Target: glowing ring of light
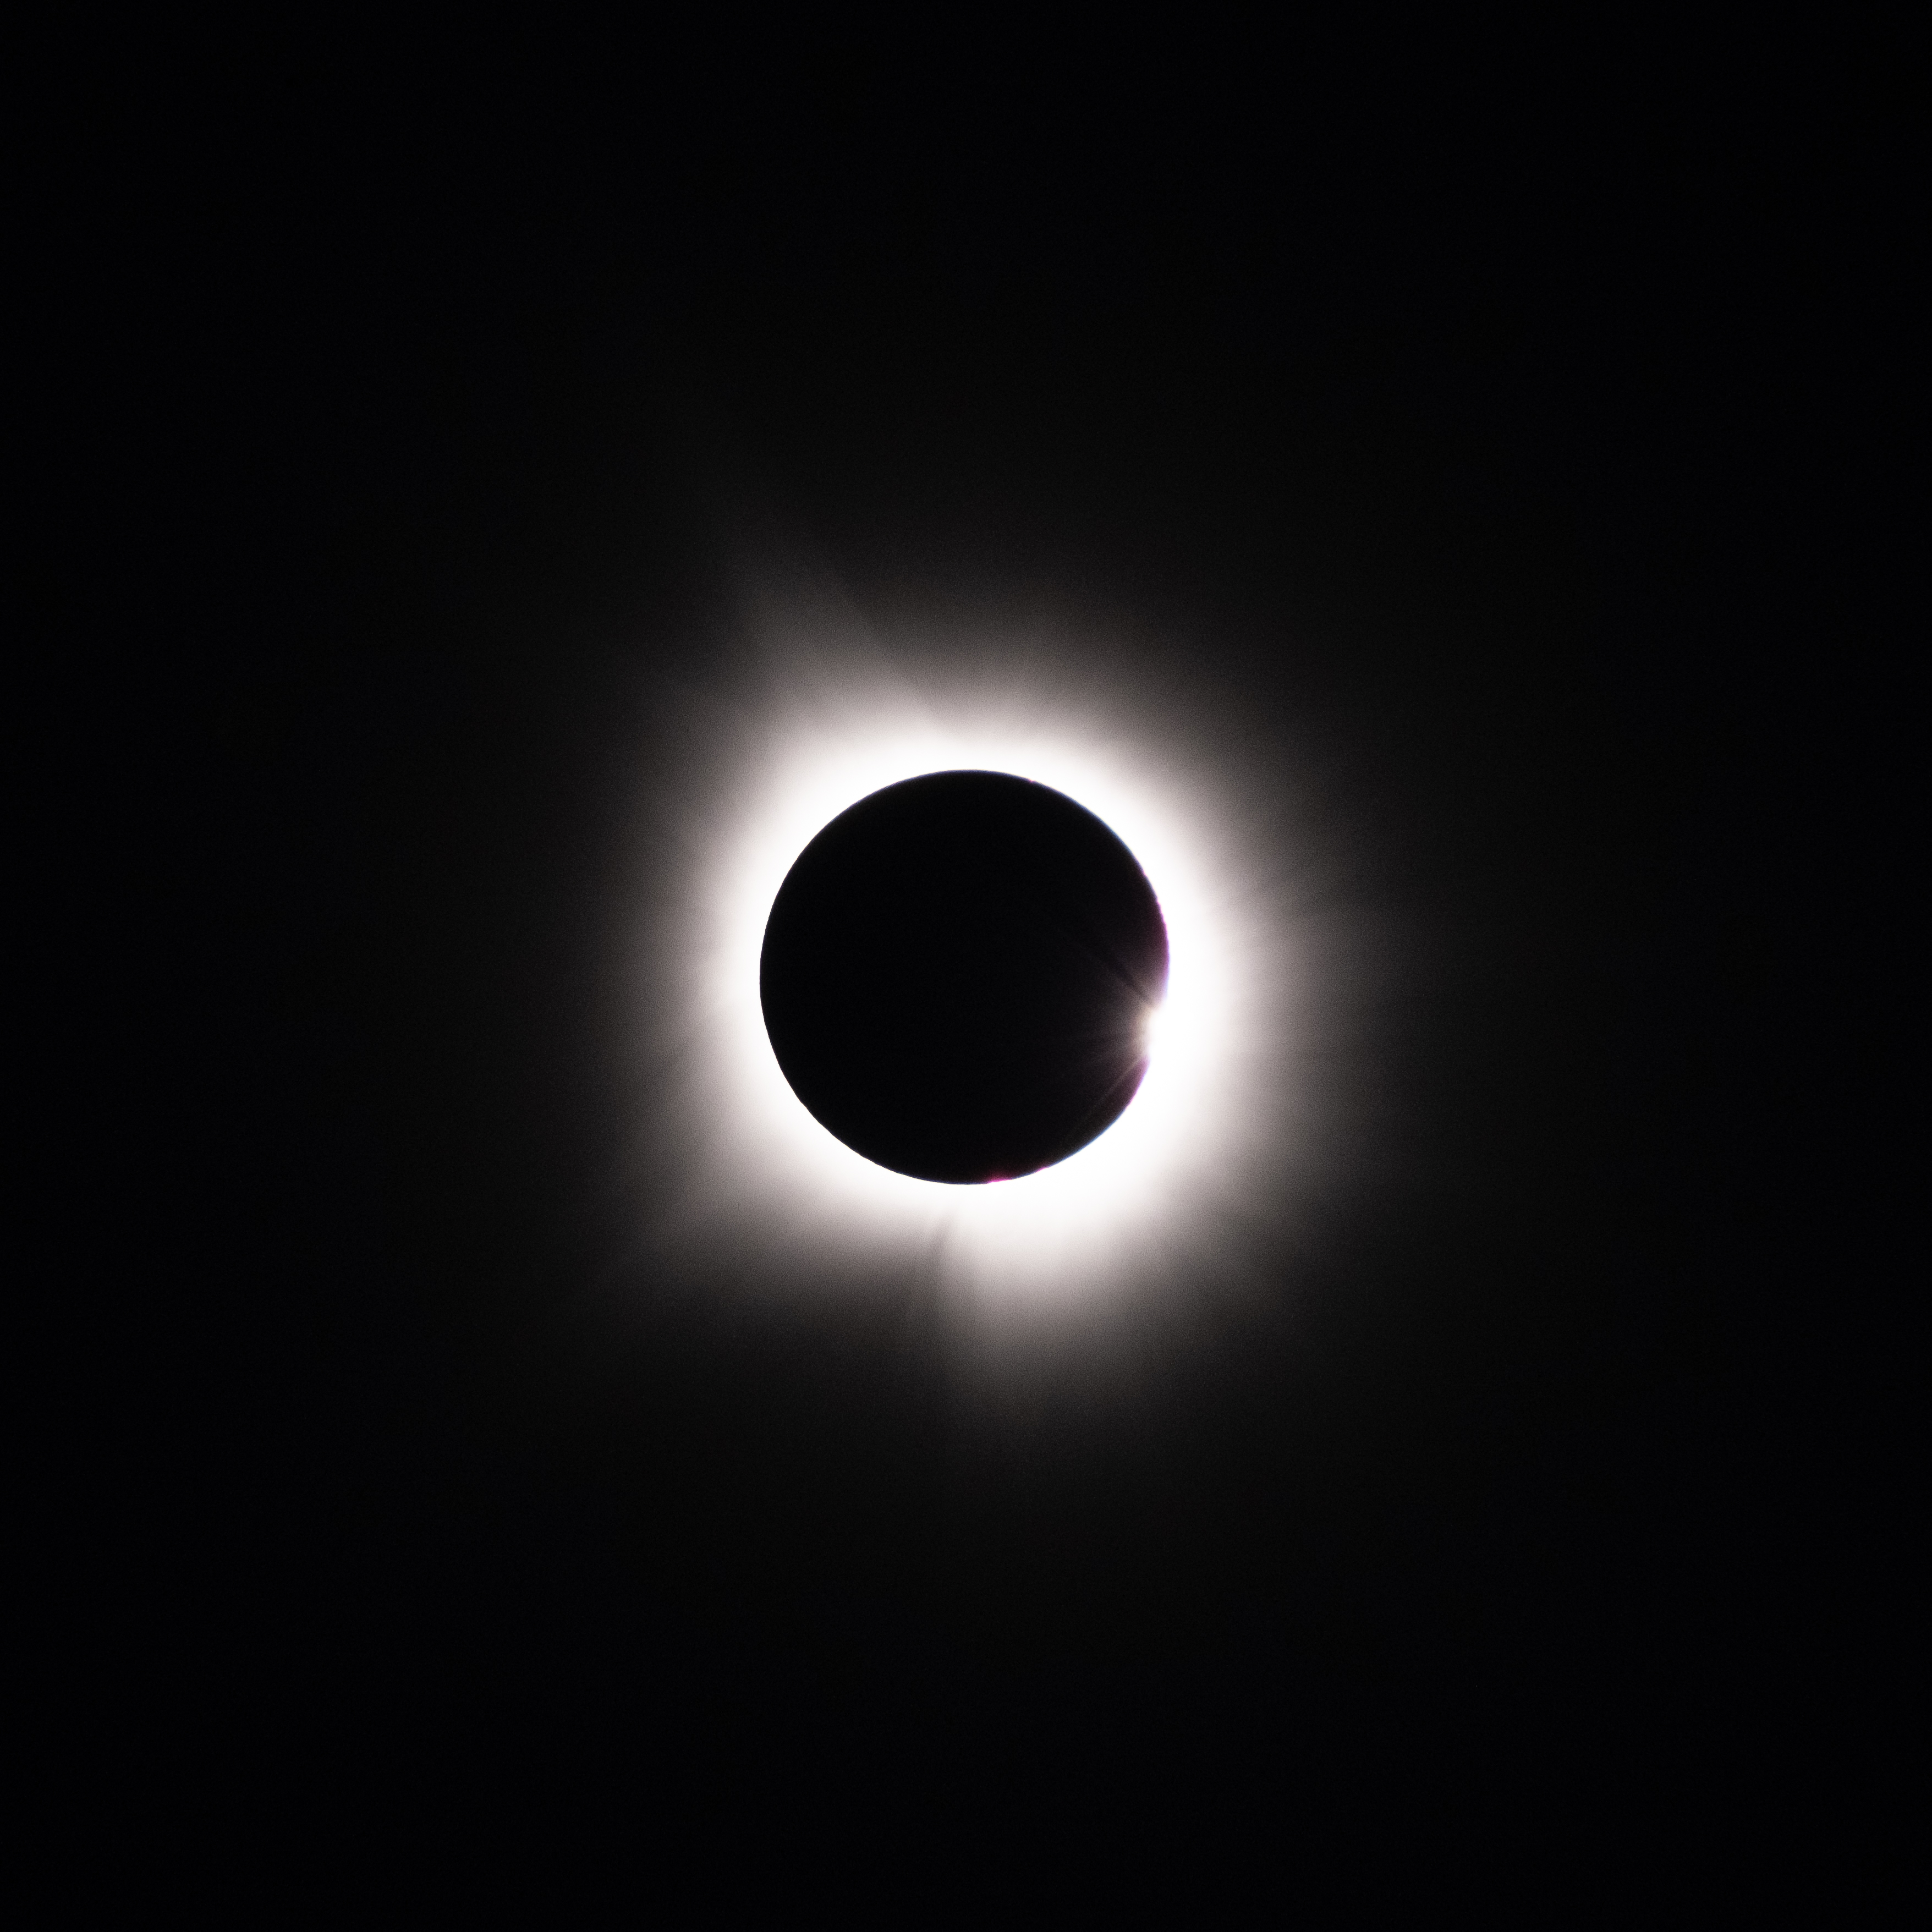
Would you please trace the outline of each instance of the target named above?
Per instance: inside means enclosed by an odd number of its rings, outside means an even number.
[[[864,674],[816,682],[809,701],[775,704],[765,719],[737,722],[734,756],[712,765],[716,800],[688,839],[680,1033],[686,1074],[678,1112],[688,1172],[686,1208],[772,1280],[791,1264],[820,1276],[844,1258],[896,1255],[938,1267],[946,1283],[988,1308],[1065,1307],[1184,1262],[1280,1162],[1280,1110],[1268,1088],[1279,1078],[1288,1006],[1282,983],[1293,935],[1265,883],[1266,860],[1246,848],[1210,758],[1190,759],[1092,704],[1006,694],[1004,702],[958,697]],[[1150,1036],[1150,1065],[1137,1097],[1114,1125],[1070,1158],[1041,1172],[996,1185],[951,1187],[892,1173],[844,1147],[809,1114],[783,1077],[766,1036],[759,998],[759,958],[769,910],[787,872],[812,837],[846,808],[890,784],[928,772],[966,769],[1006,772],[1050,785],[1102,818],[1132,850],[1160,898],[1171,950],[1168,994]]]

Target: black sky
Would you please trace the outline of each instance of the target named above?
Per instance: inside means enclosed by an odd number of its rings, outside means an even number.
[[[140,716],[125,760],[161,806],[132,827],[154,971],[129,1030],[158,1172],[140,1332],[158,1367],[106,1484],[115,1576],[144,1580],[158,1651],[101,1613],[127,1696],[212,1789],[236,1760],[486,1775],[512,1792],[560,1761],[608,1796],[671,1789],[692,1817],[762,1837],[813,1807],[927,1843],[960,1831],[1024,1859],[1132,1838],[1150,1860],[1214,1844],[1318,1861],[1363,1828],[1415,1862],[1548,1860],[1591,1898],[1699,1832],[1748,1835],[1780,1783],[1807,1650],[1808,1454],[1782,1273],[1800,1231],[1772,1152],[1786,1076],[1764,1054],[1793,968],[1756,944],[1775,664],[1807,617],[1786,502],[1816,424],[1802,296],[1829,253],[1794,216],[1821,132],[1752,74],[1630,44],[1356,48],[842,50],[804,40],[750,58],[657,49],[503,86],[292,46],[178,115],[161,89],[118,166],[99,394],[75,403],[122,560],[157,614],[121,674]],[[690,752],[676,722],[745,688],[744,575],[806,558],[884,641],[926,625],[1119,626],[1121,680],[1198,676],[1292,771],[1333,907],[1402,950],[1362,1049],[1359,1136],[1306,1238],[1273,1252],[1240,1310],[1116,1384],[1046,1375],[1012,1422],[980,1415],[916,1288],[831,1317],[721,1295],[705,1258],[637,1262],[610,1185],[652,1100],[610,1062],[616,930],[662,886],[638,805]],[[582,1309],[618,1278],[650,1318],[600,1360]]]

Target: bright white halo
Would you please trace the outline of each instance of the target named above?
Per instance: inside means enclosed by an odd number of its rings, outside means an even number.
[[[737,1277],[754,1286],[800,1288],[901,1262],[936,1274],[958,1306],[1000,1318],[1050,1316],[1117,1301],[1225,1246],[1228,1222],[1258,1196],[1275,1196],[1294,1139],[1282,1103],[1300,989],[1278,860],[1248,843],[1241,807],[1210,756],[1188,754],[1184,719],[1129,718],[1120,705],[998,674],[924,683],[878,669],[834,670],[816,662],[810,680],[731,719],[682,845],[683,916],[676,958],[675,1094],[658,1090],[682,1132],[680,1228],[730,1254]],[[1102,819],[1133,852],[1160,900],[1171,950],[1168,994],[1151,1026],[1150,1069],[1132,1103],[1104,1134],[1054,1167],[1001,1184],[960,1187],[916,1180],[878,1166],[837,1141],[802,1105],[778,1068],[763,1024],[758,970],[765,926],[779,886],[806,844],[839,812],[884,787],[925,773],[957,770],[1005,772],[1052,786]]]

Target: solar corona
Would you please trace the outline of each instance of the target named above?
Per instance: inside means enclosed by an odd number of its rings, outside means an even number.
[[[760,690],[748,677],[733,708],[698,716],[670,890],[645,976],[654,1112],[680,1191],[654,1217],[651,1238],[706,1254],[733,1294],[835,1298],[871,1280],[931,1280],[956,1310],[1008,1325],[1134,1304],[1236,1264],[1243,1219],[1279,1214],[1297,1149],[1294,1017],[1306,988],[1304,932],[1288,903],[1276,854],[1255,832],[1216,719],[1069,678],[1028,682],[1024,669],[932,676],[784,651]]]

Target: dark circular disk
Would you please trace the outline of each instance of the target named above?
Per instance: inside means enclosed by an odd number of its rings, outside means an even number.
[[[1051,1166],[1091,1142],[1121,1115],[1144,1075],[1146,1020],[1166,988],[1168,948],[1157,898],[1130,850],[1100,819],[1051,788],[1003,773],[960,770],[910,778],[864,798],[820,831],[795,862],[777,895],[766,928],[760,988],[767,1033],[784,1076],[814,1118],[844,1144],[883,1167],[932,1181],[976,1184]]]

